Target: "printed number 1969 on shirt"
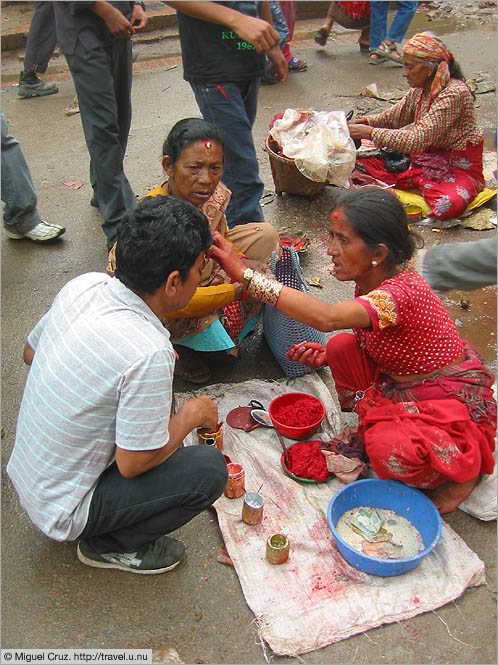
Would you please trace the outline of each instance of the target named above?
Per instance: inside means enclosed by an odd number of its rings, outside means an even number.
[[[237,44],[237,49],[240,50],[255,50],[255,47],[251,44],[247,42],[243,41],[242,42],[238,41]]]

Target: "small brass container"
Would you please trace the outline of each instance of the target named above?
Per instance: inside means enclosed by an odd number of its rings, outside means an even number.
[[[279,533],[275,533],[270,535],[267,541],[266,548],[266,558],[271,564],[278,565],[283,563],[288,560],[290,543],[286,535]]]

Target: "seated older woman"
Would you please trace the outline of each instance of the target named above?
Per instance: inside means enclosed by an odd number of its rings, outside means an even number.
[[[272,251],[279,247],[278,233],[271,224],[262,222],[248,223],[228,229],[224,213],[230,200],[231,193],[221,181],[223,169],[223,143],[217,128],[202,119],[187,117],[174,125],[164,143],[162,165],[169,178],[164,183],[151,191],[147,196],[170,195],[185,199],[200,209],[208,219],[211,232],[217,231],[230,241],[246,266],[264,270]],[[174,375],[195,383],[203,383],[210,379],[210,371],[197,352],[216,351],[233,351],[237,345],[255,326],[259,318],[262,303],[252,298],[248,298],[239,281],[232,282],[214,260],[207,259],[202,269],[201,282],[189,304],[182,310],[164,314],[163,323],[169,331],[178,356]],[[109,254],[108,273],[114,274],[114,247]]]
[[[484,187],[482,156],[483,148],[483,131],[477,124],[472,93],[467,86],[459,65],[440,39],[420,32],[410,39],[403,48],[403,74],[411,88],[404,98],[384,112],[358,118],[349,122],[351,138],[372,140],[377,148],[389,148],[410,156],[410,166],[398,173],[387,170],[381,157],[358,158],[357,163],[359,169],[387,184],[404,190],[418,189],[431,209],[431,215],[441,220],[458,217]]]
[[[328,304],[309,295],[284,286],[266,276],[248,271],[221,236],[216,234],[209,253],[218,259],[232,279],[246,280],[249,293],[297,320],[323,331],[332,331],[352,328],[354,334],[342,333],[332,337],[326,346],[305,342],[290,349],[288,359],[319,368],[326,362],[330,367],[343,411],[355,410],[359,417],[358,437],[363,440],[371,466],[380,478],[399,480],[428,492],[441,513],[451,512],[466,498],[478,481],[480,473],[491,474],[494,467],[496,404],[491,389],[494,377],[484,366],[477,350],[460,336],[448,312],[424,279],[407,265],[414,251],[418,238],[409,228],[403,206],[391,193],[379,188],[364,188],[345,193],[338,200],[330,219],[330,243],[327,254],[332,258],[336,278],[341,281],[353,280],[356,285],[355,299],[336,304]]]

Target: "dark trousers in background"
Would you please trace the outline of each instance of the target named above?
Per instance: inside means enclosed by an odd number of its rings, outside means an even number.
[[[49,1],[38,1],[34,3],[35,7],[34,13],[31,21],[29,33],[27,38],[24,62],[24,70],[27,71],[44,73],[47,69],[48,64],[56,45],[56,28],[53,2]]]
[[[126,212],[133,209],[136,205],[134,193],[126,177],[123,164],[131,122],[132,52],[132,44],[130,39],[115,40],[112,46],[86,51],[80,42],[77,42],[74,54],[66,56],[76,90],[85,139],[90,155],[90,181],[103,218],[102,226],[110,245],[115,238],[119,224]]]

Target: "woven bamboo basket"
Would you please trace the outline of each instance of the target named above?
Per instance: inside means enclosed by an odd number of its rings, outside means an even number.
[[[284,192],[295,194],[312,198],[320,194],[326,186],[327,182],[316,182],[309,179],[300,172],[295,164],[294,160],[277,154],[272,149],[273,138],[269,134],[265,141],[265,149],[269,156],[272,175],[275,187],[275,192],[279,196]]]

